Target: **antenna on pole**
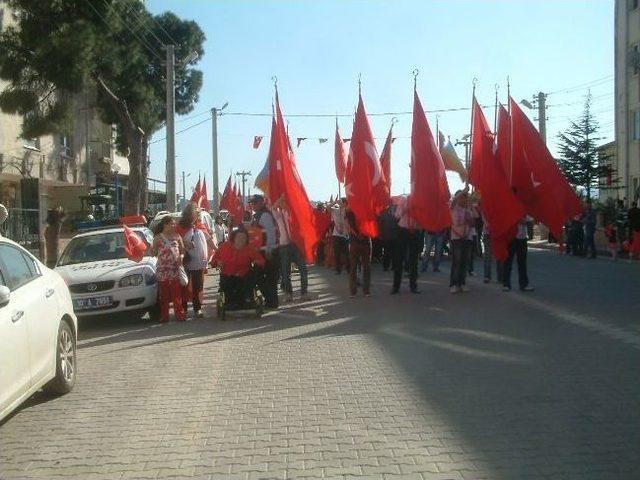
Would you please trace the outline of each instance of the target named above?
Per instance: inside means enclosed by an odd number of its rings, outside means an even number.
[[[358,75],[358,89],[359,95],[361,95],[361,91],[362,81],[361,82],[362,75],[360,72]]]

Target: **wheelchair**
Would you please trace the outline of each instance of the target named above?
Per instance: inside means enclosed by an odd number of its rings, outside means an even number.
[[[222,321],[226,320],[226,313],[232,311],[248,311],[253,310],[257,318],[261,318],[264,313],[265,307],[265,299],[257,287],[252,275],[248,275],[244,277],[238,277],[232,282],[236,285],[229,285],[230,282],[228,278],[224,279],[221,276],[218,298],[216,304],[216,310],[217,318]],[[251,284],[249,289],[249,283]]]

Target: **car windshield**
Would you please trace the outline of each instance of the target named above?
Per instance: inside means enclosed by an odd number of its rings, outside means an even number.
[[[123,232],[112,232],[73,238],[65,249],[57,265],[62,266],[82,263],[126,258],[125,245],[125,241]],[[134,231],[149,247],[150,242],[150,238],[141,231]]]

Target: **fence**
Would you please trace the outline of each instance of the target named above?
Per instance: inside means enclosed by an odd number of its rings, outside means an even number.
[[[18,243],[37,257],[42,259],[42,247],[40,239],[39,216],[39,209],[28,209],[8,208],[9,215],[4,225],[3,234],[8,238]]]

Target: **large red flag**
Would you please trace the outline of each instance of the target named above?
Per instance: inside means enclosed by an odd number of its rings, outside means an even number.
[[[234,207],[233,206],[233,202],[232,198],[234,193],[233,188],[231,182],[231,175],[227,182],[220,201],[220,210],[226,210],[232,212]]]
[[[414,89],[414,100],[411,145],[412,155],[410,170],[411,176],[411,193],[408,200],[410,215],[422,228],[431,231],[438,231],[447,228],[451,225],[451,214],[449,204],[450,194],[446,177],[444,164],[435,142],[417,92]]]
[[[272,120],[271,144],[269,150],[269,195],[273,203],[283,197],[289,212],[291,240],[297,246],[308,262],[312,262],[314,258],[314,247],[317,241],[313,210],[298,172],[286,132],[283,116],[280,108],[278,93],[276,89],[276,118]]]
[[[379,161],[372,132],[367,118],[362,96],[360,95],[351,139],[348,163],[345,182],[349,206],[355,216],[360,233],[370,237],[377,237],[378,233],[377,224],[377,215],[389,205],[389,193]]]
[[[337,180],[341,183],[345,183],[345,174],[347,159],[347,153],[344,147],[344,142],[339,131],[338,123],[336,118],[335,142],[334,149],[334,154],[335,168]]]
[[[208,197],[206,183],[206,178],[204,178],[202,182],[201,187],[200,197],[198,203],[201,209],[205,210],[205,211],[209,212],[211,209],[210,203]]]
[[[546,225],[554,236],[560,237],[564,223],[579,214],[583,209],[580,200],[560,170],[557,163],[547,148],[538,132],[515,101],[510,97],[511,116],[513,162],[512,186],[530,214],[539,221]]]
[[[496,141],[495,145],[496,155],[500,163],[508,183],[511,187],[512,177],[512,152],[511,145],[512,141],[511,136],[511,117],[506,108],[501,103],[498,107]]]
[[[508,253],[508,243],[515,237],[517,224],[526,214],[524,207],[512,191],[494,150],[494,139],[482,110],[474,96],[473,103],[471,149],[469,180],[480,193],[482,210],[487,221],[492,241],[493,253],[496,259],[502,261],[506,260]]]
[[[190,199],[191,202],[198,204],[202,193],[202,188],[200,175],[197,183],[193,191],[192,195]]]
[[[380,158],[380,162],[388,190],[391,191],[391,152],[393,140],[392,135],[393,123],[389,130],[382,152]]]

